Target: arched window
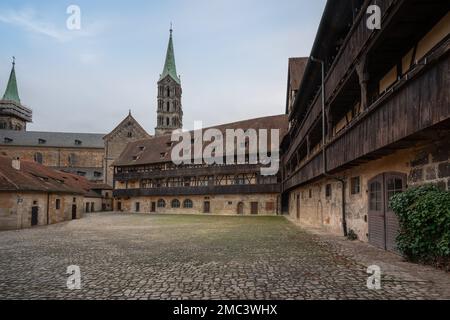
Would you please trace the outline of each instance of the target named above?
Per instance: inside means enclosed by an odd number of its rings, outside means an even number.
[[[166,203],[165,200],[161,199],[159,199],[157,203],[158,208],[164,208],[166,207]]]
[[[169,126],[170,124],[170,119],[168,118],[166,118],[166,126]]]
[[[170,112],[170,103],[169,100],[166,104],[166,112]]]
[[[167,87],[166,96],[169,97],[170,97],[170,89],[171,88]]]
[[[178,199],[174,199],[173,201],[172,199],[171,206],[173,208],[180,208],[180,201]]]
[[[193,208],[193,204],[192,200],[188,199],[184,200],[183,204],[183,208]]]
[[[36,153],[35,153],[34,157],[34,161],[37,163],[42,164],[43,162],[43,157],[42,153],[38,152]]]
[[[176,122],[177,119],[176,118],[172,118],[172,126],[176,126],[177,125]]]

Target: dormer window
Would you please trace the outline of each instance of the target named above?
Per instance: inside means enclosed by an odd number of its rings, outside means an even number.
[[[171,148],[172,146],[172,142],[169,142],[166,144],[168,148]]]
[[[145,147],[144,146],[140,146],[139,149],[140,151],[144,151],[145,149]]]
[[[44,139],[40,139],[42,138],[38,139],[38,143],[42,145],[42,144],[46,144],[47,141]]]
[[[82,141],[77,139],[76,141],[75,139],[75,145],[82,145]]]
[[[133,160],[135,161],[139,159],[139,156],[133,156]]]
[[[166,157],[167,153],[161,153],[160,155],[161,159],[164,159]]]
[[[6,137],[4,139],[5,144],[6,143],[12,143],[13,141],[13,139]]]

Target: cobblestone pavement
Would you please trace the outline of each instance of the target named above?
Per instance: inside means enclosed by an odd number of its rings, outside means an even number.
[[[352,256],[322,240],[320,236],[305,232],[281,217],[162,216],[114,214],[92,214],[80,220],[49,226],[17,231],[0,232],[0,299],[425,299],[446,298],[433,281],[386,274],[382,278],[382,290],[374,291],[367,289],[366,266]],[[81,267],[82,290],[68,290],[66,285],[67,277],[66,270],[69,265],[77,265]],[[443,277],[449,277],[446,273],[435,272]]]

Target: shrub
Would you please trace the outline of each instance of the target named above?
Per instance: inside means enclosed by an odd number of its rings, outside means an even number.
[[[415,262],[429,263],[449,269],[450,263],[450,192],[440,191],[436,186],[428,185],[410,189],[403,193],[395,195],[391,200],[391,207],[398,216],[400,227],[400,231],[396,240],[398,249],[408,259]]]
[[[347,239],[351,241],[353,241],[358,240],[358,236],[355,232],[354,230],[350,229],[348,232]]]

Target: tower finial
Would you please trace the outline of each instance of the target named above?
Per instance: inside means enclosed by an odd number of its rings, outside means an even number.
[[[16,59],[14,55],[12,58],[12,65],[15,66],[15,61]]]
[[[173,24],[171,21],[170,26],[170,35],[172,35],[173,31]]]

